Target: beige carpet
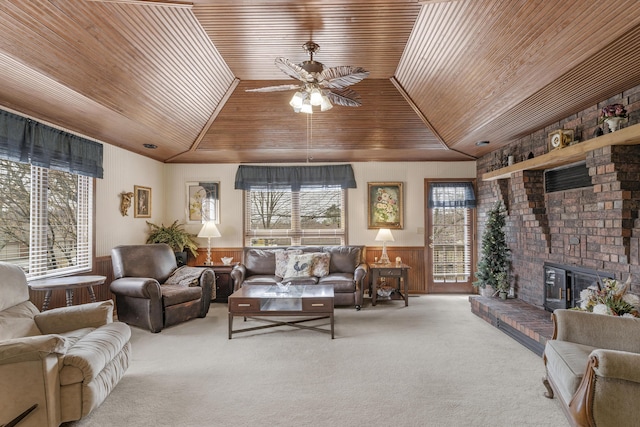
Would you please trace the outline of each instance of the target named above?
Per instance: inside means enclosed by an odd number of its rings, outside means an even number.
[[[331,340],[329,335],[311,331],[283,328],[247,333],[228,340],[226,304],[213,304],[209,316],[166,329],[157,335],[133,327],[133,361],[125,376],[105,402],[85,419],[66,426],[354,426],[568,426],[557,400],[543,397],[544,388],[541,382],[544,370],[541,358],[471,313],[467,296],[422,296],[410,298],[410,306],[405,308],[401,302],[384,302],[372,307],[367,300],[362,311],[346,308],[336,308],[336,339]]]

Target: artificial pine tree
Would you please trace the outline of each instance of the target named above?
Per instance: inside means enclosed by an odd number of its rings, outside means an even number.
[[[482,239],[482,247],[481,256],[477,266],[476,276],[477,280],[472,285],[483,288],[487,286],[491,286],[497,291],[502,290],[506,291],[509,285],[507,280],[510,261],[510,249],[507,244],[505,234],[506,212],[505,208],[501,201],[498,201],[488,213],[486,224]]]

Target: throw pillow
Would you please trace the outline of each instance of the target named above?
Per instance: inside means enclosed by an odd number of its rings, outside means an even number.
[[[286,271],[290,256],[296,254],[302,254],[302,250],[287,250],[281,249],[275,251],[275,258],[276,262],[275,271],[275,275],[281,277],[285,277]]]
[[[323,277],[329,275],[330,259],[330,253],[313,253],[313,263],[311,275],[318,277]]]
[[[288,278],[301,277],[310,277],[313,264],[313,254],[306,253],[308,254],[295,254],[290,255],[289,260],[287,266],[286,273],[284,277]]]

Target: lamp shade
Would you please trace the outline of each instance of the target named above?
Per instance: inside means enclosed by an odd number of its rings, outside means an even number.
[[[375,241],[381,241],[385,242],[389,241],[393,242],[394,238],[390,230],[391,229],[381,228],[378,232],[375,238]]]
[[[197,237],[202,238],[221,237],[221,235],[218,229],[213,221],[208,221],[204,223],[204,224],[197,236]]]

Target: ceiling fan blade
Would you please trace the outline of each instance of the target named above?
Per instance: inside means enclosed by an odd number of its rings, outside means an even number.
[[[265,87],[253,89],[247,89],[244,91],[249,92],[268,92],[285,91],[289,90],[300,89],[300,85],[294,84],[290,84],[288,85],[282,85]]]
[[[287,59],[282,57],[275,58],[275,64],[279,69],[292,78],[300,80],[304,82],[310,82],[314,80],[313,76],[300,66],[292,62]]]
[[[319,78],[320,84],[324,87],[336,89],[341,89],[359,82],[368,76],[369,72],[360,67],[344,66],[337,66],[324,69],[320,74]]]
[[[346,89],[334,91],[328,91],[326,94],[332,103],[337,105],[351,107],[358,107],[362,105],[360,101],[360,95],[352,89],[346,88]]]

